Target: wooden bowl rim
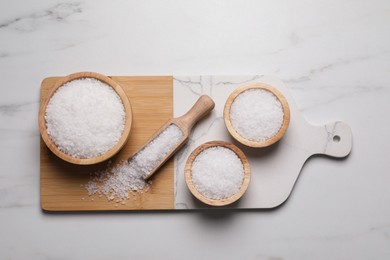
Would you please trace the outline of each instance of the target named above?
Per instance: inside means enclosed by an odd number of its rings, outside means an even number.
[[[233,144],[223,141],[212,141],[203,144],[199,146],[192,152],[187,160],[185,168],[185,179],[187,186],[191,192],[197,199],[206,204],[213,206],[225,206],[230,204],[236,201],[242,197],[248,188],[250,181],[250,176],[251,174],[249,162],[247,158],[243,152],[239,148]],[[227,198],[219,199],[212,199],[205,196],[196,189],[192,181],[192,177],[191,173],[192,165],[196,157],[203,151],[211,147],[219,147],[217,146],[227,148],[234,152],[238,156],[242,163],[244,168],[244,175],[243,182],[240,188],[236,193],[231,196]]]
[[[281,139],[287,131],[290,121],[290,109],[287,100],[284,96],[279,90],[272,86],[264,83],[250,83],[241,86],[232,92],[228,98],[225,104],[224,111],[224,121],[227,128],[230,134],[239,142],[247,146],[255,148],[260,148],[269,146],[275,143]],[[275,95],[281,103],[284,115],[282,125],[278,132],[272,137],[263,141],[253,141],[245,138],[238,133],[232,125],[230,118],[230,112],[231,106],[237,96],[250,89],[263,89],[268,91]]]
[[[50,89],[49,93],[45,99],[41,101],[38,119],[41,136],[48,148],[57,156],[63,160],[73,164],[84,165],[89,165],[102,162],[110,158],[120,151],[121,149],[127,141],[130,133],[132,122],[132,110],[130,102],[123,88],[116,82],[107,76],[93,72],[77,72],[64,77],[57,81],[54,86]],[[105,153],[99,156],[90,158],[79,158],[73,157],[59,150],[56,144],[52,141],[47,132],[45,117],[46,108],[51,98],[58,89],[66,83],[81,78],[94,78],[103,82],[112,87],[119,96],[125,109],[125,126],[122,135],[117,144]]]

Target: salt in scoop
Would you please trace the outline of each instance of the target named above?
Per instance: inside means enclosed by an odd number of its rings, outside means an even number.
[[[150,139],[131,157],[128,160],[129,163],[134,163],[136,169],[142,171],[142,177],[146,179],[150,178],[173,154],[185,144],[194,125],[214,108],[215,104],[213,100],[208,95],[202,95],[187,113],[180,117],[171,119],[152,135]]]

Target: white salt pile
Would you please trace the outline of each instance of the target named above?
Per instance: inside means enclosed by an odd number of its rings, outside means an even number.
[[[168,154],[182,140],[184,135],[180,128],[173,124],[171,124],[141,150],[128,160],[113,168],[105,171],[96,173],[87,184],[86,187],[89,195],[97,194],[106,196],[109,201],[117,198],[121,201],[129,198],[128,193],[132,191],[138,191],[147,187],[144,177],[154,169]]]
[[[47,106],[45,117],[48,134],[59,150],[73,157],[80,158],[92,158],[103,154],[116,145],[120,138],[124,129],[125,123],[125,110],[122,101],[116,92],[108,85],[99,80],[91,78],[83,78],[70,81],[59,88],[51,98]]]
[[[242,163],[238,156],[231,150],[227,148],[219,146],[208,148],[201,152],[195,159],[192,165],[191,172],[192,180],[195,187],[201,194],[211,199],[219,199],[228,198],[238,192],[243,182],[244,176],[244,168]]]
[[[233,127],[237,132],[240,135],[246,139],[257,142],[266,140],[271,138],[277,134],[282,125],[284,114],[281,102],[279,100],[274,94],[269,91],[262,89],[248,89],[236,97],[230,108],[230,119]]]

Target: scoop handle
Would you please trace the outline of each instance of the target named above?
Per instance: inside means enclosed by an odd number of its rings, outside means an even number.
[[[206,115],[214,108],[215,104],[213,100],[208,96],[206,95],[202,95],[188,112],[182,116],[178,118],[176,124],[180,126],[178,127],[184,128],[190,131],[195,124],[202,118]]]

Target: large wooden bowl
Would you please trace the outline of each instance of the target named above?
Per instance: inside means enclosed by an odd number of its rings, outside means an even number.
[[[244,153],[236,146],[230,143],[222,141],[212,141],[203,144],[196,148],[191,154],[188,159],[186,163],[185,172],[185,179],[187,186],[191,192],[197,199],[206,204],[213,206],[223,206],[228,205],[236,201],[242,197],[246,191],[249,185],[250,181],[250,167],[249,162],[246,157]],[[240,188],[236,193],[231,196],[227,198],[219,199],[215,199],[209,198],[204,195],[197,190],[192,180],[192,175],[191,171],[193,163],[196,157],[203,151],[208,148],[217,146],[222,147],[229,149],[235,153],[241,161],[243,165],[244,169],[244,176],[243,181]]]
[[[132,111],[130,103],[123,89],[114,81],[110,78],[104,75],[92,72],[79,72],[67,76],[59,80],[41,102],[38,119],[41,136],[47,146],[55,155],[64,160],[71,163],[81,165],[89,165],[102,162],[114,156],[124,145],[129,137],[132,121]],[[125,111],[125,126],[122,135],[117,144],[105,153],[99,156],[90,158],[75,158],[59,150],[56,145],[51,139],[47,132],[47,130],[45,118],[46,108],[51,98],[58,88],[59,88],[68,82],[79,78],[93,78],[101,81],[112,87],[115,92],[119,95],[123,104]]]
[[[281,139],[287,130],[290,120],[290,111],[288,103],[286,99],[280,91],[273,87],[269,85],[262,83],[253,83],[244,85],[233,91],[226,101],[224,109],[224,118],[225,124],[230,134],[239,142],[247,146],[257,148],[266,147],[271,145],[275,143]],[[231,122],[230,115],[230,110],[233,103],[236,97],[242,93],[250,89],[263,89],[268,91],[275,95],[280,102],[284,113],[282,125],[278,132],[272,137],[263,141],[256,141],[250,140],[242,136],[236,131]]]

